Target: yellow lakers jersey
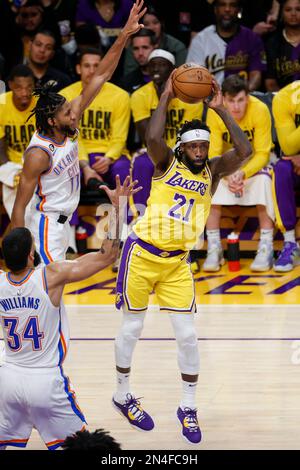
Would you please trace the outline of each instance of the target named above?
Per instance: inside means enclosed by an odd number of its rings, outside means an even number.
[[[37,99],[33,96],[30,104],[26,110],[21,111],[16,108],[13,102],[13,95],[11,91],[5,94],[3,101],[0,105],[0,139],[4,138],[7,150],[7,154],[10,161],[23,165],[23,154],[27,147],[35,130],[35,118],[33,115],[27,122],[27,118],[30,116],[32,109],[36,106]]]
[[[145,213],[141,220],[134,226],[133,230],[138,237],[146,242],[151,244],[160,249],[168,251],[179,250],[189,250],[193,248],[203,231],[209,214],[211,202],[211,173],[207,163],[205,167],[199,174],[193,174],[184,164],[180,162],[174,157],[173,161],[167,171],[161,176],[152,179],[152,186]]]
[[[283,88],[276,94],[273,100],[273,104],[272,109],[279,143],[282,150],[285,155],[294,155],[300,153],[300,80],[297,80]]]

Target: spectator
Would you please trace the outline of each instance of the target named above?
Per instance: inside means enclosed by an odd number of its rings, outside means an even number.
[[[300,250],[295,237],[295,228],[297,220],[296,215],[296,204],[294,190],[300,188],[300,102],[299,98],[300,94],[300,81],[295,81],[282,89],[276,94],[273,100],[273,112],[278,139],[284,157],[278,161],[274,168],[274,181],[275,207],[276,221],[279,228],[283,233],[284,237],[284,243],[283,248],[278,258],[273,265],[276,272],[287,272],[292,270],[294,266],[300,264]]]
[[[260,0],[258,8],[256,3],[251,0],[243,0],[242,5],[242,14],[241,21],[243,25],[251,29],[256,33],[263,37],[276,30],[276,24],[278,19],[280,6],[278,0]]]
[[[155,49],[150,55],[148,59],[149,63],[149,72],[152,79],[149,83],[143,86],[133,93],[131,99],[131,107],[135,124],[141,140],[145,144],[145,134],[152,114],[158,106],[159,99],[165,87],[167,80],[175,65],[175,57],[168,52],[161,49]],[[176,144],[177,133],[186,120],[201,118],[203,110],[203,103],[195,105],[184,103],[175,97],[170,102],[167,115],[167,122],[165,130],[165,139],[168,146],[172,148]],[[145,209],[150,192],[154,166],[144,147],[134,156],[132,161],[133,173],[133,179],[141,178],[143,188],[139,193],[135,195],[134,200],[138,212],[142,215]]]
[[[267,71],[265,84],[268,91],[276,91],[294,81],[300,79],[300,66],[299,62],[300,54],[300,0],[282,0],[282,21],[278,31],[271,36],[266,44],[267,62]]]
[[[34,85],[34,78],[31,69],[24,65],[17,65],[11,72],[8,82],[11,91],[5,93],[4,99],[1,99],[0,110],[0,180],[2,183],[3,204],[10,218],[14,204],[19,177],[23,164],[23,153],[27,147],[34,132],[35,128],[35,122],[33,117],[26,121],[36,103],[36,98],[32,96]]]
[[[151,30],[155,33],[156,39],[156,47],[167,51],[174,55],[175,59],[176,68],[184,63],[186,59],[187,51],[185,46],[182,42],[170,35],[164,32],[164,23],[162,19],[155,9],[151,5],[147,6],[147,11],[142,20],[143,23],[146,28]],[[132,48],[131,46],[126,50],[126,54],[124,62],[124,73],[125,75],[129,73],[134,70],[136,66],[136,62],[133,55]]]
[[[64,38],[66,30],[73,32],[75,28],[75,18],[76,14],[77,0],[70,0],[66,1],[56,0],[39,0],[44,9],[45,24],[54,23],[58,24],[62,38]]]
[[[76,20],[77,25],[84,23],[91,23],[100,27],[103,48],[108,48],[114,41],[118,35],[121,29],[125,24],[129,15],[133,2],[133,0],[79,0],[77,9]]]
[[[194,62],[207,67],[210,72],[214,74],[220,85],[227,76],[238,73],[248,78],[250,91],[256,90],[260,87],[262,78],[262,73],[265,69],[265,64],[263,63],[264,49],[262,41],[260,37],[249,29],[240,25],[238,16],[241,10],[241,0],[216,0],[214,3],[214,9],[216,21],[216,25],[211,25],[196,35],[192,41],[188,54],[187,61]]]
[[[28,65],[34,74],[36,86],[42,86],[51,82],[53,83],[54,87],[53,91],[57,92],[71,83],[69,76],[54,67],[50,66],[50,60],[54,57],[56,45],[56,37],[51,31],[42,29],[36,33],[31,42],[30,47],[28,61]]]
[[[88,430],[79,431],[72,435],[67,437],[64,442],[61,446],[63,450],[70,451],[86,450],[87,451],[104,451],[117,452],[121,450],[121,447],[119,443],[105,431],[102,429],[97,429],[93,432],[89,432]]]
[[[80,158],[89,160],[92,168],[112,187],[114,187],[116,175],[120,175],[122,184],[130,170],[130,162],[128,153],[126,149],[126,142],[128,131],[130,115],[130,108],[129,95],[122,89],[110,83],[105,83],[96,97],[84,112],[80,124],[80,136],[79,140]],[[61,94],[69,101],[80,95],[82,90],[90,83],[101,60],[101,54],[98,50],[92,49],[86,49],[81,53],[77,67],[77,72],[81,80],[62,90]]]
[[[233,75],[223,80],[222,91],[225,105],[229,112],[247,136],[252,148],[252,157],[241,169],[226,178],[221,180],[213,197],[211,211],[206,225],[208,245],[208,254],[203,267],[205,271],[218,271],[224,262],[220,236],[220,227],[221,209],[223,205],[257,206],[261,235],[257,254],[251,266],[252,271],[268,271],[273,265],[273,222],[275,218],[272,195],[272,188],[271,171],[267,166],[269,162],[272,141],[271,136],[271,117],[268,107],[255,97],[249,96],[247,84],[239,75]],[[211,131],[211,142],[209,150],[209,158],[220,155],[233,147],[228,131],[218,115],[208,110],[207,123]]]
[[[136,62],[136,68],[122,79],[119,84],[120,86],[131,94],[134,91],[141,86],[149,82],[151,79],[148,68],[148,58],[150,54],[154,49],[156,43],[154,31],[144,28],[134,35],[131,40],[131,44],[133,56]]]

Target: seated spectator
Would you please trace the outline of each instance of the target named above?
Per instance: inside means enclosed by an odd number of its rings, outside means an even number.
[[[274,184],[276,222],[279,228],[283,232],[284,238],[284,243],[283,248],[278,258],[273,265],[276,272],[287,272],[292,270],[294,266],[300,264],[300,251],[295,234],[295,227],[297,222],[296,213],[296,204],[294,190],[300,188],[300,102],[299,98],[300,94],[300,81],[295,81],[282,89],[276,94],[273,100],[273,114],[279,143],[283,154],[283,158],[277,162],[274,168]]]
[[[105,83],[100,92],[94,100],[84,112],[80,125],[80,136],[79,141],[80,159],[88,159],[91,167],[95,170],[110,187],[115,188],[115,176],[119,174],[122,184],[130,170],[130,162],[128,153],[126,149],[126,140],[128,131],[130,115],[130,105],[128,93],[111,83]],[[61,94],[70,101],[81,94],[82,89],[89,84],[101,60],[101,52],[95,49],[87,49],[81,52],[77,66],[77,72],[81,80],[69,86],[61,91]]]
[[[300,79],[300,65],[299,61],[300,57],[300,0],[281,0],[282,12],[281,23],[278,31],[271,36],[267,42],[266,46],[267,60],[267,71],[265,84],[267,91],[276,91],[294,81]]]
[[[131,97],[131,107],[134,121],[141,140],[145,143],[145,136],[150,117],[157,107],[161,95],[165,87],[167,80],[175,65],[175,57],[168,52],[160,49],[155,49],[151,53],[148,59],[149,63],[149,73],[152,80],[147,84],[143,86],[133,93]],[[165,139],[167,143],[171,148],[175,146],[177,137],[177,133],[186,120],[198,119],[201,118],[203,111],[203,104],[187,104],[174,97],[170,102],[168,109],[165,131]],[[144,147],[132,159],[133,179],[138,179],[142,182],[143,189],[134,196],[134,202],[138,213],[142,215],[146,207],[147,200],[150,193],[152,177],[154,172],[154,166]]]
[[[156,41],[156,47],[167,51],[174,55],[175,59],[175,66],[177,67],[181,65],[185,62],[186,58],[187,52],[185,45],[180,41],[172,36],[164,32],[164,23],[161,17],[151,5],[148,5],[146,14],[144,16],[141,20],[145,27],[146,28],[151,30],[155,33]],[[129,46],[126,51],[124,63],[124,75],[128,74],[136,68],[136,62],[134,58],[131,45]]]
[[[44,9],[44,18],[46,24],[55,23],[59,26],[60,32],[63,41],[66,35],[66,31],[74,32],[75,26],[75,18],[76,14],[77,0],[70,0],[66,1],[56,0],[39,0]]]
[[[223,205],[257,206],[258,215],[261,235],[257,254],[251,266],[251,271],[267,271],[273,266],[273,222],[275,218],[272,195],[272,189],[271,168],[267,168],[269,161],[272,142],[271,135],[271,117],[268,107],[255,97],[249,96],[247,84],[241,77],[235,75],[226,78],[222,86],[222,91],[224,99],[224,104],[234,119],[245,133],[250,141],[253,151],[252,158],[237,172],[221,180],[213,197],[211,211],[206,225],[208,246],[208,254],[202,269],[206,271],[218,271],[224,262],[220,234],[220,226],[221,210]],[[223,122],[216,113],[208,111],[207,123],[211,131],[211,141],[209,151],[209,158],[220,155],[232,148],[232,143],[228,132]]]
[[[125,24],[128,18],[133,2],[133,0],[79,0],[77,9],[76,22],[77,26],[83,23],[91,23],[100,27],[102,46],[105,50],[112,44],[118,35],[121,29]]]
[[[250,91],[256,90],[260,87],[262,78],[262,73],[265,69],[265,65],[263,61],[264,53],[264,47],[261,38],[249,29],[240,25],[239,18],[239,14],[241,10],[241,0],[215,0],[214,7],[216,25],[212,25],[206,28],[195,36],[191,43],[187,58],[187,62],[194,62],[205,66],[215,77],[220,85],[227,76],[238,73],[248,79]]]
[[[136,68],[131,72],[123,77],[120,82],[119,86],[129,92],[130,94],[138,88],[143,85],[149,82],[151,79],[148,68],[148,58],[150,54],[154,49],[156,44],[155,35],[153,31],[146,28],[142,28],[139,32],[132,36],[131,40],[131,44],[133,56],[136,62]]]
[[[57,92],[71,83],[70,77],[64,73],[50,65],[50,61],[54,57],[56,46],[56,37],[50,30],[41,30],[36,33],[31,42],[30,45],[28,60],[27,64],[31,69],[34,75],[36,86],[42,86],[48,83],[52,82],[54,87],[54,91]]]
[[[36,104],[36,98],[32,96],[34,85],[34,78],[31,69],[24,65],[18,65],[12,71],[8,80],[9,87],[11,91],[5,93],[5,99],[0,101],[0,182],[2,182],[3,202],[6,211],[10,218],[13,209],[19,177],[23,164],[23,154],[28,145],[35,130],[35,121],[33,116],[27,121],[28,118]]]

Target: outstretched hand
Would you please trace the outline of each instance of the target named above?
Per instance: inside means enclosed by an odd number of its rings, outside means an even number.
[[[221,89],[214,77],[212,80],[212,92],[210,96],[204,100],[204,103],[210,108],[216,110],[222,108],[223,108],[223,97]]]
[[[131,9],[130,14],[126,23],[123,29],[124,33],[130,36],[136,33],[141,29],[145,26],[144,25],[139,23],[139,20],[143,17],[147,10],[147,7],[143,8],[144,2],[144,0],[136,0]]]
[[[101,190],[104,190],[108,196],[113,206],[117,208],[123,207],[127,202],[130,196],[135,194],[141,190],[143,186],[135,187],[138,183],[138,179],[130,183],[131,177],[128,175],[124,181],[123,185],[121,186],[119,174],[116,177],[116,189],[112,190],[105,186],[101,186]]]
[[[173,87],[173,83],[172,78],[176,70],[175,68],[171,73],[165,85],[163,92],[163,94],[168,96],[169,99],[171,99],[175,98],[175,93]]]

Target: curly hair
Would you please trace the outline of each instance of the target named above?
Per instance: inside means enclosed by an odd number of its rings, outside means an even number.
[[[181,128],[177,134],[177,138],[174,152],[176,157],[178,161],[181,161],[183,157],[183,153],[181,149],[179,144],[181,141],[181,137],[185,132],[196,129],[201,129],[210,132],[210,130],[208,126],[204,122],[197,119],[193,119],[192,121],[185,121]]]
[[[105,431],[102,429],[97,429],[92,433],[87,430],[79,431],[72,435],[67,437],[61,447],[65,450],[69,451],[78,450],[86,450],[93,451],[91,450],[112,451],[120,451],[121,447],[119,443]]]
[[[34,89],[33,95],[39,97],[36,106],[28,118],[27,121],[33,116],[35,115],[36,119],[36,126],[37,130],[43,134],[53,134],[53,130],[51,126],[48,121],[49,118],[53,118],[59,109],[67,100],[61,95],[53,91],[54,84],[46,84],[45,86]]]

